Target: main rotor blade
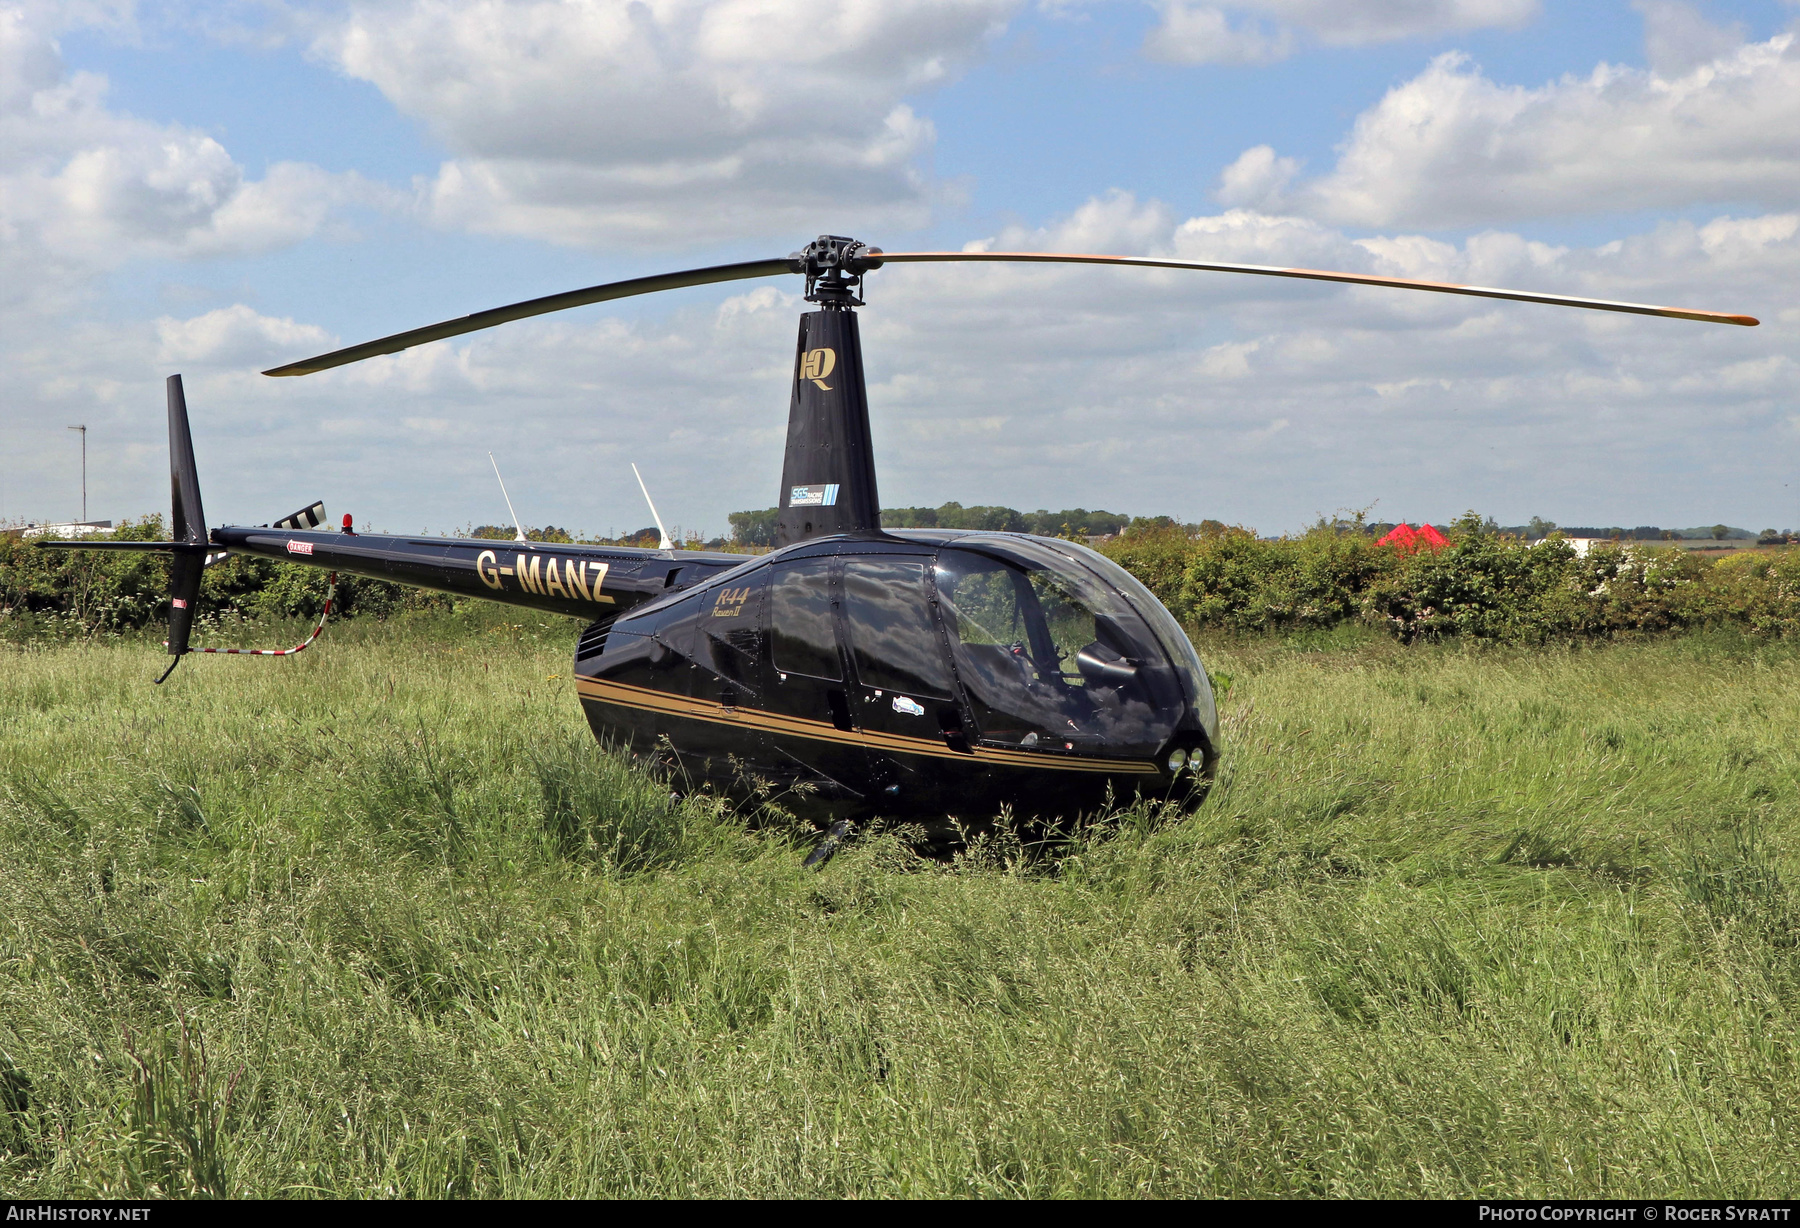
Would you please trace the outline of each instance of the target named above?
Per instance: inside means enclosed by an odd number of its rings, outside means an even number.
[[[1747,326],[1758,326],[1759,320],[1750,316],[1652,305],[1352,273],[1257,265],[1220,263],[1158,258],[1077,254],[1004,252],[884,252],[869,254],[870,263],[1009,262],[1094,264],[1223,272],[1416,290]]]
[[[538,298],[415,329],[264,371],[264,375],[280,377],[304,375],[399,351],[425,343],[493,327],[506,322],[598,302],[692,286],[790,273],[794,271],[788,258],[737,263],[631,279]]]

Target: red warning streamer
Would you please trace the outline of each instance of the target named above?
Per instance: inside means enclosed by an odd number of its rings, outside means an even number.
[[[189,648],[189,652],[234,655],[254,655],[280,657],[297,654],[311,645],[321,634],[332,607],[335,594],[336,572],[329,575],[327,596],[316,627],[306,640],[293,647],[281,649]]]

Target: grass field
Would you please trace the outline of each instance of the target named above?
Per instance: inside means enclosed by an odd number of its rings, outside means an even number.
[[[569,688],[570,626],[447,617],[345,625],[293,660],[192,659],[160,690],[154,652],[131,642],[0,652],[0,1187],[6,1194],[447,1195],[1788,1195],[1800,1168],[1800,952],[1796,949],[1798,653],[1736,639],[1689,638],[1582,650],[1468,651],[1348,638],[1202,645],[1210,666],[1231,678],[1222,780],[1194,819],[1125,812],[1054,854],[989,841],[950,865],[918,860],[893,833],[854,845],[818,874],[801,871],[799,839],[687,802],[592,746]]]

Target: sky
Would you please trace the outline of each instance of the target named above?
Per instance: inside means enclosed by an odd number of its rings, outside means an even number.
[[[1786,0],[1364,0],[544,0],[134,3],[130,0],[0,0],[0,523],[80,515],[79,423],[87,426],[89,516],[115,519],[168,509],[163,378],[183,374],[209,522],[259,524],[321,499],[367,528],[439,532],[510,521],[487,459],[493,452],[524,522],[609,534],[650,522],[629,466],[636,461],[671,528],[717,535],[731,511],[775,504],[800,288],[794,277],[699,288],[569,311],[299,379],[268,379],[260,369],[455,315],[613,279],[791,252],[819,233],[849,234],[891,250],[980,247],[1121,253],[1337,269],[1694,307],[1759,316],[1757,329],[1422,294],[1201,273],[1025,266],[894,266],[872,275],[861,317],[882,503],[1094,508],[1295,532],[1323,514],[1441,522],[1471,508],[1506,524],[1800,526],[1800,6]]]

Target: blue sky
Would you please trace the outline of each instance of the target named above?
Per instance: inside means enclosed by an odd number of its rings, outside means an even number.
[[[211,521],[262,521],[317,498],[385,528],[445,530],[504,518],[484,454],[497,453],[525,520],[606,532],[646,521],[628,463],[639,462],[669,519],[706,532],[775,496],[794,318],[793,287],[736,285],[588,309],[304,380],[264,380],[260,367],[448,316],[615,277],[791,250],[826,229],[896,248],[978,243],[1341,267],[1749,312],[1766,321],[1755,331],[1363,291],[1105,271],[889,269],[876,279],[864,323],[884,503],[988,502],[1216,517],[1279,533],[1345,507],[1419,521],[1474,507],[1508,522],[1800,525],[1800,416],[1792,395],[1800,341],[1800,57],[1792,3],[1565,4],[1512,0],[1027,5],[1003,0],[271,4],[161,7],[92,1],[0,6],[0,371],[0,519],[63,518],[79,510],[73,422],[89,423],[91,514],[136,515],[166,502],[160,379],[185,373]]]

